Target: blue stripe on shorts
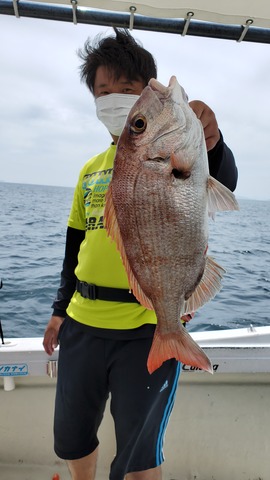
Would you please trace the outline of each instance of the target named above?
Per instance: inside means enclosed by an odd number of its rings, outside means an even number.
[[[178,362],[176,369],[175,379],[174,380],[171,391],[164,413],[160,426],[156,449],[156,466],[160,465],[164,460],[163,451],[163,446],[164,436],[167,426],[169,419],[174,403],[177,389],[178,381],[181,369],[181,364],[182,363]]]

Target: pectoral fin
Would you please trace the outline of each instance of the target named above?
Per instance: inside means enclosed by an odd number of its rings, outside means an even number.
[[[214,212],[218,211],[239,210],[239,206],[237,201],[234,195],[228,188],[223,185],[217,180],[210,176],[208,179],[207,192],[208,190],[208,208],[209,216],[214,217]]]

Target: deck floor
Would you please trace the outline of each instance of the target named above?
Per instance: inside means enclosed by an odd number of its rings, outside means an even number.
[[[0,464],[0,476],[1,480],[52,480],[54,474],[59,473],[59,480],[69,480],[71,478],[65,465],[55,466],[28,465],[20,464],[16,465],[10,464]],[[108,480],[108,474],[104,473],[105,474],[98,473],[96,480]]]
[[[197,373],[183,376],[173,413],[166,432],[164,474],[164,480],[270,480],[270,449],[269,435],[270,427],[270,374],[227,375],[223,374],[204,377]],[[52,431],[55,388],[50,379],[37,379],[29,377],[16,382],[16,390],[7,392],[0,388],[1,417],[0,422],[0,480],[52,480],[55,473],[60,474],[60,480],[71,480],[66,465],[53,453],[53,436]],[[97,480],[108,480],[110,464],[115,455],[114,428],[108,405],[99,433],[100,445]]]

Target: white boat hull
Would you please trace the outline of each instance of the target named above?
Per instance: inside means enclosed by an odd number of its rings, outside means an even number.
[[[165,449],[164,480],[270,480],[270,327],[263,327],[252,332],[248,328],[235,331],[199,333],[193,335],[205,349],[217,368],[213,376],[206,373],[185,367],[180,376],[179,388],[174,409],[166,434]],[[10,339],[10,347],[0,347],[0,372],[3,376],[3,365],[7,373],[2,379],[3,387],[0,391],[1,414],[0,419],[1,444],[0,451],[0,478],[4,480],[23,479],[51,479],[54,473],[59,472],[61,480],[70,479],[64,463],[57,458],[53,451],[53,441],[52,428],[56,380],[47,375],[48,356],[43,352],[41,339]],[[109,466],[113,458],[115,450],[113,427],[111,418],[107,409],[100,431],[100,450],[98,474],[98,480],[108,479]],[[16,387],[8,391],[4,390],[4,381],[8,387]],[[23,375],[19,377],[18,372],[21,367]],[[57,351],[53,359],[57,362]],[[13,372],[7,369],[13,365]]]

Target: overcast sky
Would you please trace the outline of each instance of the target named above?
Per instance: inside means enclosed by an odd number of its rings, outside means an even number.
[[[79,72],[80,61],[76,53],[88,37],[92,38],[100,32],[111,33],[111,28],[34,19],[0,16],[0,181],[66,186],[75,186],[81,168],[90,157],[106,149],[111,139],[104,126],[96,119],[93,99],[86,86],[80,83]],[[132,34],[155,56],[158,66],[158,79],[163,83],[167,84],[171,75],[175,75],[188,94],[190,100],[199,99],[208,104],[214,111],[225,140],[234,153],[239,171],[239,180],[236,196],[258,199],[270,199],[270,45],[199,38],[133,30]]]

